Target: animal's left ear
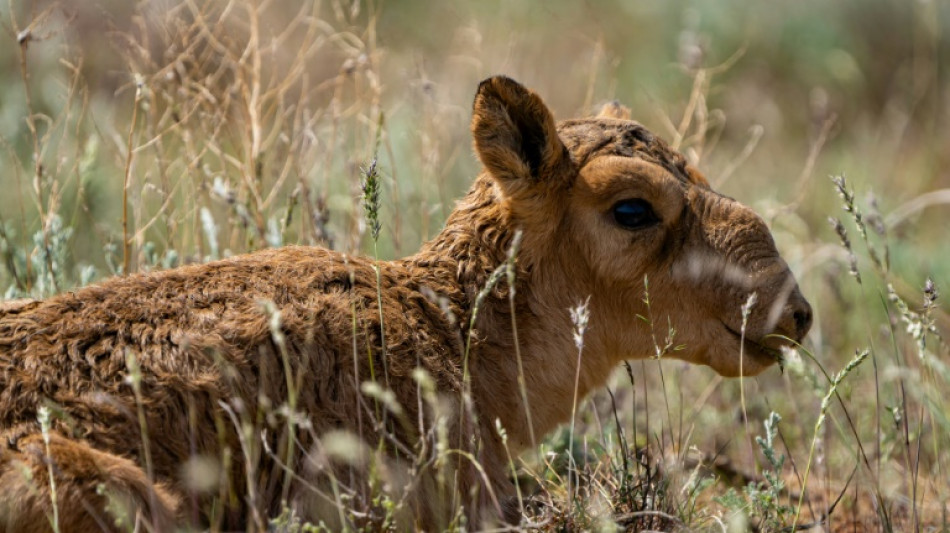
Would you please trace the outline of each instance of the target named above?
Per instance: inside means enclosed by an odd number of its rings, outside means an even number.
[[[539,96],[513,80],[503,76],[496,76],[485,80],[480,84],[475,98],[471,128],[476,151],[481,162],[508,195],[513,195],[539,184],[555,184],[568,179],[572,166],[567,149],[558,136],[555,121],[550,111]]]
[[[627,107],[623,105],[617,100],[613,100],[603,105],[603,106],[597,116],[598,117],[620,119],[627,120],[631,120],[631,110]]]

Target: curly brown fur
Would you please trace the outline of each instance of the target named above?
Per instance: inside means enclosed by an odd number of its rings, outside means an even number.
[[[651,327],[634,317],[650,315],[660,324],[674,323],[687,349],[670,355],[710,366],[727,376],[764,371],[782,341],[768,335],[776,333],[798,340],[807,332],[811,313],[763,223],[751,210],[710,190],[704,177],[614,103],[601,116],[556,123],[539,96],[505,77],[483,81],[475,100],[472,128],[476,151],[486,169],[450,216],[443,231],[411,258],[379,263],[381,324],[374,261],[311,247],[286,247],[168,271],[123,277],[41,301],[26,301],[0,308],[0,490],[9,495],[0,509],[0,531],[48,530],[52,496],[46,466],[52,464],[61,516],[86,529],[115,526],[102,494],[115,494],[139,523],[161,530],[172,520],[238,528],[278,513],[285,501],[307,519],[333,519],[337,510],[322,492],[331,477],[363,497],[374,482],[361,467],[326,466],[319,438],[340,429],[358,435],[373,449],[385,449],[391,469],[410,468],[410,456],[435,453],[426,443],[435,413],[423,404],[414,369],[425,369],[449,405],[448,442],[474,455],[480,469],[459,459],[450,490],[436,484],[431,461],[417,461],[430,472],[388,490],[410,492],[402,527],[437,527],[452,519],[452,497],[460,500],[472,524],[495,520],[514,491],[506,476],[506,454],[494,428],[496,419],[507,429],[515,452],[566,419],[572,410],[576,357],[568,308],[590,297],[591,317],[580,376],[580,395],[601,384],[619,361],[653,354]],[[515,309],[528,404],[520,396],[507,284],[503,281],[489,294],[469,332],[473,301],[505,257],[518,229],[524,236],[518,259]],[[218,492],[197,495],[183,479],[182,466],[198,456],[222,461]],[[617,202],[631,197],[649,202],[659,221],[643,228],[621,227],[612,213]],[[392,413],[360,389],[372,377],[393,392],[404,414]],[[738,337],[741,306],[752,291],[758,294],[742,346]],[[304,419],[291,424],[272,413],[291,396]],[[36,419],[41,405],[54,412],[48,451]],[[216,497],[224,509],[215,515],[196,517],[197,500]],[[644,277],[649,279],[653,305],[643,308]],[[141,375],[139,401],[130,375],[137,366]],[[244,420],[260,433],[241,434]]]

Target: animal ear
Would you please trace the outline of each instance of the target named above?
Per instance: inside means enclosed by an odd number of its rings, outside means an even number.
[[[523,185],[561,179],[570,164],[570,158],[566,148],[558,136],[555,121],[550,111],[539,96],[513,80],[502,75],[484,80],[479,86],[473,106],[472,132],[476,152],[483,165],[509,194]]]
[[[707,179],[697,168],[690,164],[687,164],[685,168],[687,174],[690,180],[694,183],[701,186],[709,188],[709,183]]]
[[[631,110],[627,107],[623,105],[617,100],[613,100],[603,105],[603,106],[597,116],[598,117],[620,119],[627,120],[631,120]]]

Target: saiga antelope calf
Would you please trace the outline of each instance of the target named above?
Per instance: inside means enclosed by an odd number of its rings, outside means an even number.
[[[379,263],[379,295],[374,261],[315,247],[286,247],[160,272],[124,276],[43,300],[4,306],[0,321],[0,532],[50,531],[55,481],[56,519],[68,531],[115,529],[115,508],[147,528],[164,530],[181,523],[229,529],[260,526],[287,504],[304,519],[334,519],[332,482],[351,491],[350,505],[367,507],[372,480],[365,463],[335,464],[324,456],[321,436],[343,429],[361,437],[377,455],[395,500],[403,502],[402,527],[439,527],[451,520],[456,497],[473,525],[510,512],[513,489],[495,420],[506,429],[513,454],[569,418],[574,400],[577,354],[568,309],[589,299],[589,326],[585,334],[578,393],[582,396],[603,383],[620,361],[653,355],[654,342],[643,299],[645,278],[649,280],[652,318],[676,328],[676,358],[709,366],[724,376],[755,375],[774,363],[781,345],[804,338],[812,315],[764,222],[750,209],[713,191],[700,173],[618,106],[608,106],[600,116],[556,122],[540,97],[505,76],[482,81],[475,98],[471,130],[484,169],[437,236],[411,257]],[[515,259],[515,287],[503,276],[484,299],[471,328],[474,301],[507,256],[518,231],[523,237]],[[211,486],[199,493],[181,473],[197,456],[214,464]],[[422,401],[416,369],[425,369],[436,391],[455,406],[439,411]],[[450,461],[413,460],[413,454],[434,454],[437,411],[453,454]],[[401,405],[401,415],[360,390],[372,378]],[[758,295],[743,332],[741,310],[751,293]],[[51,413],[45,441],[38,416],[43,406]],[[289,399],[298,415],[275,415]],[[454,464],[454,475],[440,477],[433,470]],[[519,357],[524,373],[524,395],[518,381]],[[514,289],[514,322],[508,295]]]

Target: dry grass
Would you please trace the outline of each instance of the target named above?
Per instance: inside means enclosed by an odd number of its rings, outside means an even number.
[[[777,28],[797,28],[816,41],[824,37],[822,21],[791,8],[786,27],[759,8],[744,14],[752,28],[736,38],[719,18],[744,16],[681,8],[633,9],[556,3],[544,9],[519,3],[497,8],[425,8],[415,3],[303,2],[298,5],[246,0],[171,0],[167,2],[63,4],[40,2],[2,7],[0,142],[0,287],[8,298],[45,296],[113,274],[171,267],[286,243],[312,244],[391,257],[407,253],[433,234],[477,170],[468,146],[468,106],[476,80],[502,70],[542,90],[563,118],[617,96],[633,106],[635,115],[682,150],[720,187],[763,212],[819,318],[806,346],[787,355],[784,371],[732,382],[686,364],[644,359],[621,368],[607,388],[580,403],[572,426],[542,439],[536,452],[511,459],[527,523],[542,529],[788,530],[807,525],[832,530],[947,531],[950,494],[950,369],[946,342],[950,319],[936,292],[950,281],[950,251],[945,245],[948,85],[937,68],[949,45],[939,30],[949,19],[940,3],[873,2],[861,13],[870,20],[898,20],[894,48],[881,58],[898,82],[890,86],[850,43],[874,34],[856,23],[837,45],[784,48]],[[380,497],[368,510],[341,511],[338,519],[353,527],[388,528],[401,503]],[[378,177],[377,230],[362,210],[362,169],[372,160]],[[303,527],[287,515],[253,520],[288,532]],[[657,324],[658,354],[675,338],[674,328]],[[826,16],[848,21],[856,8],[847,2]],[[761,67],[780,60],[799,66],[785,70]],[[676,29],[676,39],[664,38],[657,28]]]

